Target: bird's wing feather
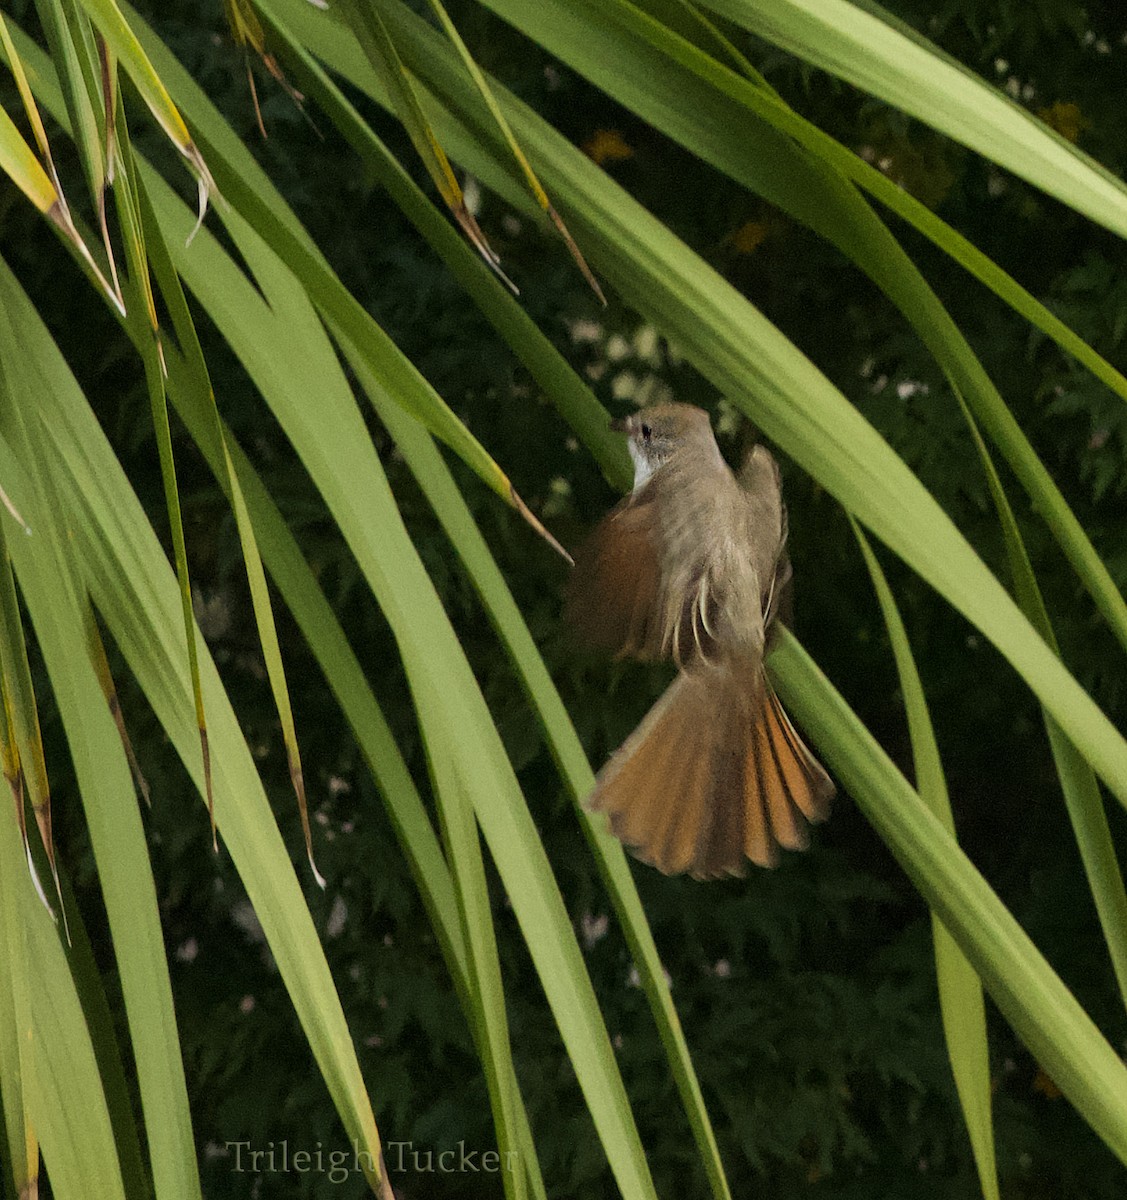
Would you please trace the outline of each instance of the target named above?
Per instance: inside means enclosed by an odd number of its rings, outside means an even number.
[[[613,655],[646,658],[660,658],[663,635],[658,629],[658,603],[662,580],[659,534],[655,521],[656,509],[643,495],[630,495],[607,515],[576,555],[576,564],[569,581],[564,618],[583,643]]]
[[[757,444],[748,455],[739,476],[739,483],[749,501],[757,525],[778,529],[774,564],[760,563],[764,623],[770,640],[771,625],[777,620],[788,626],[792,623],[792,570],[786,547],[788,535],[788,515],[781,491],[781,473],[777,462],[766,447]]]
[[[565,618],[583,644],[618,656],[650,660],[671,658],[680,666],[719,661],[733,644],[733,630],[762,629],[757,576],[740,543],[723,532],[731,523],[721,507],[742,502],[731,476],[720,480],[721,493],[685,485],[676,472],[665,468],[609,513],[578,552],[568,588]],[[681,488],[677,503],[667,499],[670,488]]]

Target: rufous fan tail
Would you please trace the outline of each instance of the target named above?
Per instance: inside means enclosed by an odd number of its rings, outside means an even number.
[[[747,860],[762,866],[775,866],[781,848],[800,850],[809,844],[809,824],[827,818],[835,789],[826,772],[803,743],[762,671],[749,675],[733,667],[682,672],[600,773],[588,807],[608,814],[612,831],[639,858],[667,874],[687,873],[701,879],[744,874]]]

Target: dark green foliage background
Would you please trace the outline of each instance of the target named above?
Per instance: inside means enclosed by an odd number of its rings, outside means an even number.
[[[941,1038],[927,910],[845,795],[810,853],[739,882],[705,886],[636,871],[737,1195],[973,1197],[977,1186]],[[601,128],[620,132],[635,154],[608,169],[762,308],[881,429],[1000,573],[1001,544],[968,432],[938,371],[890,304],[832,249],[677,148],[468,2],[452,9],[476,56],[580,144]],[[573,546],[614,499],[588,457],[442,267],[314,109],[315,131],[271,81],[257,73],[268,142],[257,137],[241,54],[225,40],[218,3],[179,0],[152,13],[157,27],[258,153],[342,276],[490,450],[564,542]],[[125,710],[156,800],[148,821],[207,1196],[361,1195],[361,1179],[237,1171],[228,1143],[339,1151],[345,1138],[227,859],[211,857],[204,813],[141,696],[119,668]],[[324,939],[385,1139],[423,1150],[493,1145],[485,1086],[439,953],[374,787],[295,628],[280,617],[326,892],[306,887],[321,929],[342,900],[348,917]],[[1033,701],[995,654],[913,577],[888,561],[937,722],[960,836],[970,854],[1117,1047],[1127,1032]],[[1064,317],[1120,370],[1127,369],[1127,255],[1121,242],[960,148],[849,88],[746,39],[743,46],[797,109],[852,147],[864,148]],[[608,903],[534,722],[449,547],[382,430],[372,428],[403,511],[500,724],[577,926],[591,934],[587,957],[662,1195],[705,1196],[692,1142],[622,939],[612,920],[597,938]],[[973,343],[1121,584],[1127,581],[1127,408],[908,230],[897,228]],[[1127,166],[1127,125],[1122,116],[1127,27],[1119,4],[896,0],[893,9],[989,79],[1017,79],[1031,108],[1078,104],[1082,146],[1120,175]],[[906,771],[911,759],[889,648],[858,551],[837,506],[787,463],[799,635]],[[61,250],[8,185],[0,189],[0,240],[87,390],[163,537],[166,524],[140,366],[87,290],[71,284]],[[341,616],[421,785],[426,772],[405,687],[388,630],[303,470],[221,341],[204,328],[220,408],[267,478]],[[212,606],[211,643],[305,878],[299,827],[256,639],[232,517],[187,437],[176,429],[195,588]],[[631,728],[665,684],[660,672],[575,661],[557,629],[564,567],[527,529],[460,469],[461,481],[597,764]],[[1008,1197],[1119,1196],[1123,1172],[990,1010],[999,1167]],[[616,1194],[510,909],[494,889],[514,1048],[551,1196]],[[559,245],[486,198],[481,218],[532,314],[582,371],[602,354],[569,338],[570,323],[584,317],[632,339],[639,319],[614,301],[601,313]],[[1012,493],[1069,664],[1115,719],[1127,715],[1122,658],[1021,495]],[[63,848],[114,999],[111,950],[60,730],[45,700]],[[392,1151],[393,1181],[403,1198],[500,1195],[497,1177],[402,1171]],[[718,397],[671,353],[657,368],[625,358],[593,384],[613,412],[612,380],[621,368],[656,373],[682,399],[715,407]],[[375,111],[370,119],[420,175],[398,127]],[[767,233],[753,253],[738,253],[732,235],[751,220]],[[722,426],[733,458],[753,433],[728,414]]]

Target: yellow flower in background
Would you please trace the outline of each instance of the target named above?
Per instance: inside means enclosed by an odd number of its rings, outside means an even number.
[[[733,232],[729,240],[730,244],[736,253],[743,254],[752,254],[765,240],[770,232],[768,223],[752,219],[746,222]]]
[[[1084,115],[1079,105],[1074,102],[1057,101],[1051,106],[1038,110],[1037,115],[1047,124],[1071,143],[1076,143],[1081,132],[1090,127],[1090,122]]]
[[[609,162],[623,161],[633,157],[634,151],[618,130],[598,129],[582,146],[583,151],[597,164],[601,166]]]

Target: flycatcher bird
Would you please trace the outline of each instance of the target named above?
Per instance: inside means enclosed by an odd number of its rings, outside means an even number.
[[[787,521],[777,464],[765,446],[753,447],[737,479],[722,458],[705,411],[688,405],[664,403],[611,424],[626,434],[635,469],[634,490],[605,517],[576,557],[564,615],[582,642],[618,657],[673,660],[679,669],[676,679],[601,771],[587,807],[608,813],[612,832],[640,858],[668,874],[688,873],[702,879],[743,874],[746,859],[765,867],[777,864],[780,848],[805,849],[809,842],[808,823],[826,819],[835,790],[831,780],[795,731],[763,670],[773,625],[789,602],[791,567],[786,553]]]

